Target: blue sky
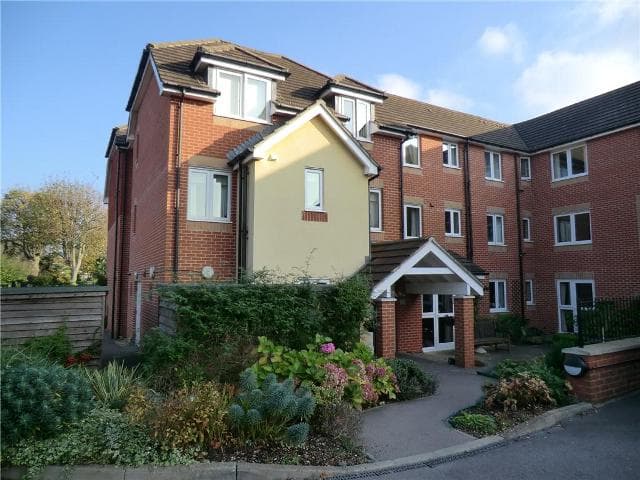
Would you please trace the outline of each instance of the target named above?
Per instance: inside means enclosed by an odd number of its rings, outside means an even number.
[[[506,122],[516,122],[640,79],[640,2],[441,3],[103,3],[1,3],[2,191],[16,185],[35,188],[48,178],[64,176],[91,183],[101,191],[104,180],[104,153],[111,126],[127,122],[124,109],[141,52],[146,43],[204,38],[222,38],[259,49],[282,53],[328,74],[345,73],[389,91]]]

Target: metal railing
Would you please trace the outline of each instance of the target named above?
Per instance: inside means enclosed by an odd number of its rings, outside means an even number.
[[[598,298],[592,301],[582,302],[577,307],[578,344],[581,346],[633,337],[640,336],[640,296],[618,298]]]

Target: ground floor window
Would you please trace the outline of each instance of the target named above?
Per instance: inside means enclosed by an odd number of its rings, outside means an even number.
[[[529,305],[533,305],[534,303],[533,282],[532,280],[526,280],[525,283],[525,296],[526,304]]]
[[[489,282],[490,304],[490,312],[507,312],[507,303],[506,280],[492,280]]]
[[[449,349],[454,347],[454,316],[453,295],[423,294],[422,299],[423,350]]]
[[[559,316],[559,331],[572,333],[577,332],[577,315],[579,306],[589,305],[593,303],[595,296],[595,289],[593,280],[558,280],[557,285],[558,306]]]

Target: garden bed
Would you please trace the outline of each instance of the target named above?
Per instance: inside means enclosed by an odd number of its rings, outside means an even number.
[[[498,434],[511,429],[517,425],[524,423],[537,416],[551,410],[551,408],[538,408],[530,410],[524,410],[509,412],[495,411],[485,408],[482,404],[478,404],[471,407],[466,408],[458,412],[449,419],[453,427],[477,438]],[[453,419],[465,413],[477,419],[479,418],[475,416],[489,417],[494,419],[495,425],[495,429],[484,428],[480,425],[482,420],[473,421],[472,419],[465,423],[456,423]]]

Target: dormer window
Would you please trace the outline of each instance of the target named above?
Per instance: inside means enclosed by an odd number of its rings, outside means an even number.
[[[349,118],[345,122],[345,126],[356,138],[366,140],[370,139],[369,123],[371,119],[371,103],[358,99],[341,96],[336,96],[336,112]]]
[[[269,104],[271,96],[271,81],[246,73],[240,73],[217,69],[215,77],[216,84],[215,88],[221,93],[215,103],[215,115],[245,119],[250,121],[269,122]]]

